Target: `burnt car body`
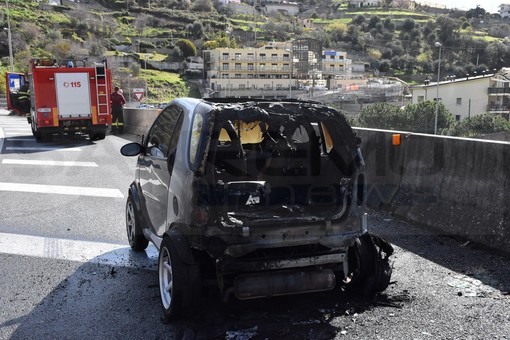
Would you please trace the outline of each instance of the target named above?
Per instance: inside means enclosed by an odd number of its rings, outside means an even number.
[[[384,290],[387,286],[392,272],[387,260],[392,251],[391,245],[367,231],[365,165],[359,146],[361,142],[341,113],[318,103],[303,101],[239,101],[180,98],[171,102],[160,114],[141,143],[126,144],[120,151],[124,156],[138,156],[135,179],[130,186],[126,209],[126,223],[129,242],[134,250],[143,251],[151,241],[159,250],[158,268],[161,300],[166,319],[192,314],[199,302],[202,288],[208,284],[217,285],[224,294],[233,293],[239,300],[299,293],[331,290],[340,284],[359,287],[369,293]]]

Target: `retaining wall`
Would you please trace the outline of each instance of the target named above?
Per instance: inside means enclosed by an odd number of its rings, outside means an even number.
[[[396,215],[411,221],[431,227],[447,234],[458,235],[486,246],[508,253],[510,252],[510,143],[418,134],[401,133],[401,145],[392,146],[392,135],[398,132],[367,129],[355,129],[363,141],[362,148],[367,166],[368,192],[368,203],[372,208],[389,209]]]
[[[138,135],[145,135],[157,116],[161,110],[157,109],[146,109],[128,108],[124,108],[124,128],[125,132]]]

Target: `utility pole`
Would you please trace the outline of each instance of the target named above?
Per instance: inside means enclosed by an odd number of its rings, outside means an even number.
[[[441,51],[442,45],[440,42],[436,42],[434,46],[439,47],[439,51],[438,70],[437,78],[436,95],[436,106],[435,111],[434,130],[434,134],[437,134],[438,117],[439,103],[439,88],[440,78],[441,58]]]
[[[6,0],[6,5],[7,19],[8,29],[7,27],[8,37],[9,59],[10,65],[10,71],[13,72],[14,72],[13,56],[12,43],[11,27],[10,22],[10,13],[8,4],[8,0]]]

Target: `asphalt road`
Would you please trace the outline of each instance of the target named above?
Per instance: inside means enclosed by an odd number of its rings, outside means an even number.
[[[203,310],[193,318],[166,324],[162,321],[159,303],[156,252],[153,247],[143,254],[131,252],[127,246],[124,228],[124,210],[127,188],[133,177],[135,159],[122,157],[117,150],[133,136],[109,136],[103,141],[91,142],[81,139],[58,139],[52,143],[36,144],[24,119],[0,113],[0,339],[321,339],[510,339],[510,259],[496,255],[454,237],[437,234],[377,212],[370,212],[369,223],[373,232],[390,241],[394,246],[392,283],[384,293],[370,299],[338,289],[332,292],[247,301],[224,301],[213,291],[203,297]]]

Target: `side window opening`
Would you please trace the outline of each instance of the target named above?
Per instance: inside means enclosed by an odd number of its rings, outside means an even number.
[[[168,157],[169,153],[169,146],[181,116],[182,110],[179,106],[174,105],[166,108],[157,118],[151,129],[147,138],[147,152],[150,156],[162,158]]]

